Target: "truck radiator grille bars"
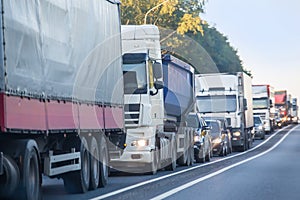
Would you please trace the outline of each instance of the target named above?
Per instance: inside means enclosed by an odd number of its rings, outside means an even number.
[[[125,127],[128,128],[133,127],[137,127],[139,124],[140,108],[140,104],[125,104]]]

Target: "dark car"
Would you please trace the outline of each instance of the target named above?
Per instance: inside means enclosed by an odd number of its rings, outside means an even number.
[[[233,152],[232,141],[232,137],[231,126],[229,126],[227,119],[224,117],[208,117],[206,118],[207,117],[203,118],[207,121],[208,120],[219,120],[221,123],[221,129],[223,133],[223,134],[227,134],[227,137],[226,137],[228,141],[227,142],[227,146],[228,152],[226,153],[231,153]]]
[[[210,120],[206,120],[207,125],[210,127],[211,131],[212,140],[213,152],[214,155],[226,156],[230,151],[230,150],[228,147],[229,138],[227,132],[224,130],[222,130],[222,123],[220,120],[216,120],[212,119]]]
[[[187,125],[194,128],[194,154],[195,160],[198,164],[200,162],[204,163],[206,161],[210,161],[211,158],[213,154],[212,153],[212,146],[211,139],[210,130],[205,121],[200,115],[199,113],[190,113],[187,118]]]
[[[253,131],[252,131],[254,135],[255,138],[265,139],[265,134],[264,125],[263,121],[260,116],[255,116],[253,117],[254,121],[254,124]]]

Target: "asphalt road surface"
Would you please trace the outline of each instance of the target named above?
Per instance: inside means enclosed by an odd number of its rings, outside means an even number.
[[[270,200],[283,199],[288,200],[293,199],[298,200],[300,197],[300,126],[291,125],[266,136],[266,140],[256,140],[253,147],[249,150],[245,152],[236,152],[226,157],[214,157],[211,162],[203,164],[195,164],[191,167],[178,167],[175,172],[163,171],[159,171],[155,176],[147,175],[139,175],[119,173],[113,173],[106,187],[83,194],[70,195],[65,192],[62,180],[44,178],[43,189],[43,200],[49,200],[110,199],[195,199],[204,199],[208,200],[219,199],[241,199],[245,200],[262,199]]]

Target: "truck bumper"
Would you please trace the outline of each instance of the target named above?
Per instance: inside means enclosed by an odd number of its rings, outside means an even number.
[[[3,152],[0,152],[0,175],[4,174],[3,173]]]
[[[143,172],[145,167],[151,163],[153,159],[153,152],[151,151],[124,151],[122,155],[119,159],[111,159],[110,163],[110,167],[111,167],[119,171],[121,171],[133,173],[135,172],[136,173]]]

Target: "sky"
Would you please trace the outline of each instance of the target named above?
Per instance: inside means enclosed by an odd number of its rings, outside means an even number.
[[[205,7],[205,14],[201,15],[202,19],[206,20],[209,24],[217,28],[223,34],[228,37],[229,41],[235,50],[236,48],[246,70],[251,70],[254,84],[270,84],[277,90],[287,90],[293,97],[298,97],[298,106],[300,101],[300,9],[300,0],[287,0],[283,1],[275,0],[208,0]]]

